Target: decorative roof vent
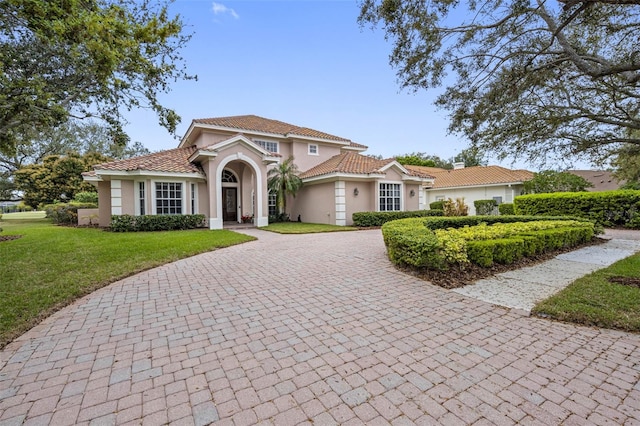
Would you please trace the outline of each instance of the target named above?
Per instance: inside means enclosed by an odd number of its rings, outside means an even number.
[[[454,162],[453,164],[453,168],[454,170],[463,169],[465,168],[465,163],[463,162]]]

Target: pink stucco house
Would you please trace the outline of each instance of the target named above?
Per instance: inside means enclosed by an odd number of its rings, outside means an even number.
[[[83,174],[84,179],[96,185],[99,195],[99,224],[107,227],[112,215],[203,214],[207,217],[210,229],[219,229],[241,221],[242,216],[253,216],[255,226],[267,226],[269,216],[276,213],[275,196],[267,191],[267,173],[270,167],[292,155],[305,185],[295,198],[287,199],[287,210],[291,218],[308,222],[347,225],[352,224],[352,212],[363,211],[415,210],[426,208],[423,188],[433,185],[433,176],[418,170],[409,170],[393,159],[381,160],[360,154],[368,148],[348,139],[319,131],[253,115],[193,120],[177,148],[139,157],[96,165],[93,171]]]

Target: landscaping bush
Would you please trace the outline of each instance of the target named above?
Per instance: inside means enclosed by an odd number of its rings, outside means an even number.
[[[289,222],[289,214],[285,213],[279,213],[275,215],[270,215],[268,218],[269,223],[274,223]]]
[[[114,232],[135,232],[158,231],[181,230],[200,228],[206,226],[206,222],[205,215],[199,214],[194,215],[145,215],[141,216],[123,215],[112,215],[111,220],[110,229]]]
[[[606,227],[626,227],[640,229],[640,191],[628,190],[620,190],[616,191],[594,192],[573,192],[525,195],[516,197],[514,201],[515,212],[519,214],[534,215],[568,215],[588,219]]]
[[[468,216],[468,206],[464,202],[464,198],[458,198],[454,201],[450,198],[444,202],[443,207],[445,217],[446,216]]]
[[[54,223],[64,225],[78,225],[78,209],[86,209],[97,208],[97,205],[93,203],[85,203],[71,202],[69,203],[63,203],[49,204],[44,206],[46,217],[51,219]]]
[[[73,199],[73,202],[98,204],[98,193],[96,192],[78,192],[80,193],[76,193]]]
[[[477,216],[455,217],[432,217],[424,219],[424,225],[428,228],[434,230],[439,229],[458,228],[474,226],[484,223],[488,225],[499,223],[529,222],[536,221],[572,220],[591,222],[586,219],[567,216],[514,216]]]
[[[474,205],[476,210],[476,215],[492,215],[497,204],[496,200],[492,199],[485,200],[478,200],[474,201]]]
[[[444,210],[444,201],[436,201],[429,204],[431,210]]]
[[[480,266],[487,267],[494,263],[509,264],[519,260],[523,257],[565,247],[572,247],[588,241],[593,238],[595,225],[591,221],[579,220],[542,220],[525,222],[497,223],[489,226],[485,223],[476,226],[442,229],[429,229],[428,223],[434,218],[413,218],[388,222],[382,228],[383,236],[390,260],[398,265],[441,270],[453,265],[471,262]]]
[[[498,205],[498,210],[501,216],[502,215],[515,215],[514,207],[514,203],[503,203]]]
[[[381,226],[387,222],[400,219],[422,217],[443,216],[443,210],[418,210],[416,211],[398,211],[376,212],[357,212],[352,215],[354,226],[363,227],[372,227]]]

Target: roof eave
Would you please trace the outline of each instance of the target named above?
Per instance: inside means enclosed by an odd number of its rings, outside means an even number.
[[[500,183],[484,184],[464,185],[452,186],[436,187],[428,188],[433,190],[448,189],[461,189],[479,187],[487,187],[506,186],[521,185],[525,184],[521,181],[516,182],[506,182]]]

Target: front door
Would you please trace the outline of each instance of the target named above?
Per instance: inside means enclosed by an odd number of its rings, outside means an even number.
[[[237,188],[228,187],[222,189],[223,207],[223,221],[237,221]]]

